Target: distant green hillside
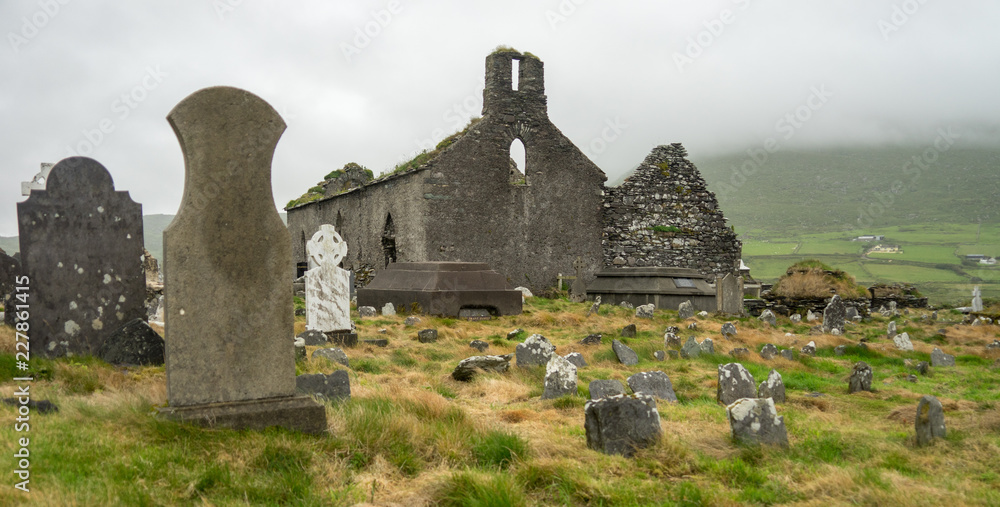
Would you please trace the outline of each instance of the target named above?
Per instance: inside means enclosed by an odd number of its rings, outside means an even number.
[[[1000,149],[951,148],[947,151],[925,152],[930,146],[917,147],[853,148],[800,151],[778,151],[758,165],[747,153],[716,157],[692,157],[712,191],[716,194],[726,217],[741,235],[766,237],[778,232],[784,236],[796,232],[862,231],[866,229],[936,222],[961,224],[994,221],[1000,216]],[[912,163],[913,157],[926,153],[937,161],[922,168]],[[736,171],[741,167],[747,168],[745,172]]]

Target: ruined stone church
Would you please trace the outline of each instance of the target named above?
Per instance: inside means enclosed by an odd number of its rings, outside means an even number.
[[[342,267],[358,272],[379,271],[391,262],[420,261],[486,262],[515,286],[525,286],[536,292],[556,285],[558,273],[571,274],[575,258],[584,260],[583,276],[589,280],[601,269],[623,265],[690,267],[712,276],[729,272],[740,256],[741,244],[726,225],[716,201],[679,145],[657,148],[624,184],[616,188],[605,188],[606,174],[583,154],[548,118],[542,61],[532,54],[500,49],[487,57],[482,118],[426,162],[346,190],[339,188],[312,202],[294,203],[287,207],[288,227],[293,239],[293,257],[300,268],[306,263],[306,242],[323,223],[333,224],[350,247]],[[524,174],[511,169],[510,146],[517,139],[525,148]],[[516,61],[517,83],[512,77]]]

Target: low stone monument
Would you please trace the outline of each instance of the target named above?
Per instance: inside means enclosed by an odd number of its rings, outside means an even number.
[[[544,389],[541,399],[551,399],[566,396],[575,395],[577,391],[577,368],[566,359],[556,354],[553,354],[546,366],[546,374],[544,380]]]
[[[846,307],[839,295],[835,293],[832,297],[829,303],[824,310],[823,315],[823,331],[827,333],[836,334],[843,334],[845,325],[846,313]]]
[[[849,394],[861,391],[871,391],[871,384],[873,376],[873,372],[870,366],[865,361],[858,361],[855,365],[849,378]]]
[[[693,304],[689,299],[680,303],[678,307],[678,317],[682,320],[690,319],[694,317],[695,311]]]
[[[945,353],[939,348],[935,347],[932,351],[930,364],[934,367],[952,367],[956,364],[954,356]]]
[[[57,163],[48,175],[44,190],[32,188],[28,199],[17,204],[21,272],[30,279],[30,313],[29,320],[31,353],[47,357],[59,357],[67,355],[95,355],[112,333],[134,319],[146,320],[145,279],[141,260],[143,249],[142,205],[132,200],[127,191],[117,191],[109,171],[94,159],[72,156]]]
[[[731,404],[737,400],[743,398],[754,398],[757,394],[756,383],[751,373],[739,363],[730,363],[718,366],[718,376],[717,401],[725,405]]]
[[[352,330],[352,322],[350,318],[350,276],[348,271],[338,267],[348,251],[347,245],[331,224],[323,224],[306,244],[309,268],[305,274],[306,329],[324,332],[333,343],[357,343],[357,337]],[[344,336],[354,334],[353,338]]]
[[[635,394],[642,394],[651,396],[668,401],[674,402],[678,401],[670,380],[666,373],[659,371],[653,371],[649,372],[640,372],[628,377],[627,382],[629,386]]]
[[[717,280],[716,285],[717,309],[720,313],[738,315],[743,313],[743,305],[744,283],[743,278],[730,273],[725,275],[722,279]]]
[[[787,432],[782,415],[778,417],[773,398],[742,398],[727,406],[727,415],[730,423],[732,438],[739,443],[750,445],[774,445],[784,447],[788,446]]]
[[[737,330],[733,322],[727,322],[722,325],[721,332],[722,336],[728,340],[730,340],[737,336]]]
[[[193,93],[178,104],[167,116],[183,150],[186,170],[183,200],[173,221],[164,232],[165,327],[167,392],[168,406],[157,410],[163,417],[210,426],[257,429],[274,426],[311,433],[326,431],[326,410],[308,396],[296,395],[292,292],[286,278],[291,264],[291,237],[275,209],[270,176],[273,151],[286,124],[271,106],[250,92],[230,87],[212,87]]]
[[[620,363],[624,365],[629,366],[638,364],[638,355],[628,346],[616,339],[612,343],[612,349]]]
[[[452,373],[452,378],[458,381],[469,382],[480,372],[484,372],[503,373],[509,370],[512,354],[508,354],[500,356],[496,355],[478,356],[473,356],[460,361]]]
[[[515,350],[516,363],[518,367],[546,366],[554,353],[556,347],[546,338],[539,334],[534,334],[526,338],[524,342],[516,345]]]
[[[631,457],[637,449],[648,447],[658,441],[662,432],[655,399],[651,396],[636,394],[611,396],[589,401],[585,404],[585,430],[588,447],[606,454],[615,454]]]
[[[910,339],[908,333],[904,332],[903,333],[896,335],[892,339],[895,347],[899,350],[904,351],[913,351],[914,348]]]
[[[759,354],[762,358],[766,360],[770,360],[774,358],[778,354],[778,350],[776,346],[767,342],[762,348]]]
[[[772,398],[775,403],[783,403],[786,399],[786,392],[781,375],[776,370],[772,369],[769,373],[767,379],[759,385],[757,393],[757,398]]]
[[[775,314],[769,309],[764,309],[761,313],[757,319],[768,324],[773,327],[777,326],[776,318]]]
[[[942,405],[936,397],[929,395],[924,395],[919,402],[915,419],[916,441],[917,446],[922,446],[929,445],[934,438],[944,438],[946,435],[946,428],[944,418]]]

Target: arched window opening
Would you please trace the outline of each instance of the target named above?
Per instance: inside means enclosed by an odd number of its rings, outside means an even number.
[[[397,254],[395,236],[396,232],[393,220],[390,213],[388,214],[383,231],[382,237],[383,255],[384,253],[385,267],[392,263],[397,261]]]
[[[526,177],[526,150],[523,142],[519,139],[514,139],[511,144],[509,150],[510,179],[511,183],[516,184],[523,185],[527,184]]]

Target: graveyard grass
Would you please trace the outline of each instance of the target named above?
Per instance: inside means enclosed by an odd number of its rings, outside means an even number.
[[[706,317],[693,332],[680,322],[675,311],[657,311],[653,320],[635,319],[631,310],[605,305],[597,316],[586,316],[589,306],[562,299],[529,298],[521,315],[476,322],[422,316],[417,327],[404,327],[405,314],[356,321],[361,338],[388,338],[390,346],[349,348],[352,399],[346,402],[326,402],[329,432],[318,437],[274,429],[261,432],[207,429],[159,420],[151,413],[166,401],[163,367],[115,368],[93,358],[32,359],[32,399],[51,399],[61,408],[57,414],[31,414],[29,434],[14,432],[15,409],[0,406],[0,446],[9,464],[19,437],[30,436],[31,493],[14,490],[12,474],[0,488],[0,505],[348,505],[364,502],[386,505],[724,505],[741,504],[1000,505],[1000,373],[995,364],[1000,354],[984,347],[1000,336],[1000,326],[955,326],[962,316],[944,310],[937,322],[915,320],[916,315],[897,317],[899,329],[911,335],[916,351],[900,353],[883,334],[889,319],[875,316],[870,323],[848,325],[846,336],[808,335],[809,326],[780,318],[776,329],[751,318]],[[657,401],[664,437],[629,460],[587,449],[583,424],[588,382],[601,378],[624,380],[637,371],[663,370],[671,377],[679,402]],[[742,447],[731,442],[725,408],[715,402],[717,365],[733,361],[727,351],[739,346],[757,350],[766,342],[797,350],[812,339],[817,343],[817,356],[765,361],[754,353],[741,361],[759,384],[773,367],[783,376],[789,400],[777,405],[788,429],[789,449]],[[489,354],[508,354],[528,333],[541,333],[558,346],[557,353],[580,352],[590,365],[579,370],[578,395],[541,401],[544,370],[513,367],[505,374],[480,374],[472,383],[455,382],[449,375],[460,359],[477,354],[467,343],[477,338],[490,343]],[[925,394],[937,395],[944,407],[948,436],[924,448],[915,448],[913,422],[919,397]],[[655,362],[652,352],[663,349],[663,331],[668,325],[679,325],[682,339],[712,337],[717,354]],[[904,360],[927,361],[935,345],[956,356],[955,368],[937,368],[910,384]],[[873,391],[847,395],[847,378],[854,363],[862,359],[874,368]],[[16,377],[13,329],[0,326],[0,367],[5,379]],[[638,367],[618,365],[609,344],[617,337],[640,354]],[[297,365],[298,373],[331,372],[341,365],[309,358]],[[419,344],[416,331],[430,327],[439,329],[438,343]],[[721,337],[720,326],[735,319],[739,335],[730,342]],[[602,345],[584,346],[577,343],[589,333],[603,333]],[[631,322],[640,330],[635,338],[619,338],[618,331]],[[834,356],[833,346],[848,344],[847,356]],[[527,332],[514,341],[505,337],[515,327]],[[871,338],[868,351],[855,346],[860,338]],[[13,383],[5,382],[4,393],[13,392]]]

